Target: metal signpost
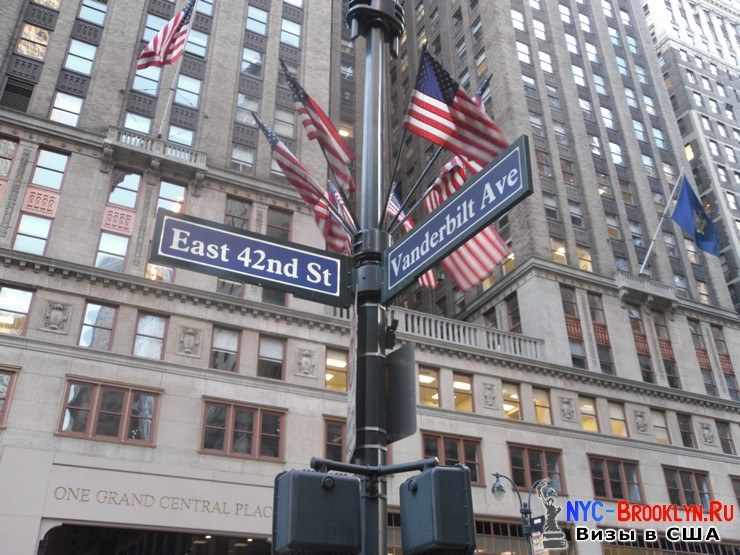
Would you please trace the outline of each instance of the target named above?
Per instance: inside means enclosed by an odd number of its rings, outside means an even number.
[[[341,307],[353,306],[351,356],[353,369],[348,430],[353,430],[348,464],[313,458],[312,467],[325,473],[332,469],[361,476],[362,555],[386,555],[387,486],[385,476],[402,472],[431,470],[437,463],[436,459],[387,466],[387,445],[416,433],[415,362],[413,345],[408,344],[386,355],[395,343],[395,322],[387,322],[386,304],[416,278],[532,192],[528,138],[521,137],[397,244],[390,247],[389,233],[383,229],[384,191],[388,185],[386,150],[389,139],[386,129],[386,75],[389,44],[397,54],[398,41],[404,31],[403,9],[397,0],[350,0],[347,18],[352,27],[353,38],[364,37],[365,43],[361,172],[357,196],[358,231],[353,242],[352,259],[289,242],[279,241],[212,222],[159,210],[150,261],[229,279],[281,289],[302,298]],[[444,530],[443,522],[415,524],[422,529]],[[474,535],[470,540],[459,553],[473,553]],[[274,510],[276,523],[286,505]],[[468,529],[473,525],[472,506],[469,510]],[[330,480],[322,483],[327,487],[334,483]]]
[[[502,214],[506,212],[532,192],[528,139],[525,135],[512,144],[512,145],[451,197],[422,223],[417,226],[410,234],[387,250],[384,255],[384,280],[383,301],[387,302],[433,265],[445,257]]]

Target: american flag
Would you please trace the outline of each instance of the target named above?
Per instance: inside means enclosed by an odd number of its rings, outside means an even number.
[[[404,126],[411,132],[458,155],[485,165],[495,158],[508,144],[499,128],[482,108],[479,102],[473,100],[426,49],[422,53],[416,83]]]
[[[310,96],[290,72],[284,62],[280,60],[283,72],[296,100],[296,109],[300,116],[303,125],[309,139],[318,141],[325,155],[330,169],[336,180],[345,191],[352,192],[356,189],[351,168],[354,155],[351,149],[339,133],[334,124],[315,99]]]
[[[354,218],[345,200],[345,198],[332,180],[328,180],[327,185],[327,192],[331,203],[337,212],[341,215],[345,222],[351,229],[356,230]]]
[[[391,194],[389,198],[386,210],[391,219],[401,212],[398,216],[398,220],[403,222],[403,227],[408,234],[415,226],[412,216],[407,218],[405,212],[401,210],[401,205],[400,200],[395,190]],[[419,277],[418,281],[420,286],[431,288],[433,289],[437,287],[438,283],[433,270],[429,270]]]
[[[444,270],[454,281],[459,289],[463,291],[470,289],[491,275],[496,265],[502,262],[510,253],[510,249],[493,226],[488,226],[462,245],[442,261],[442,266]],[[456,156],[443,166],[441,173],[434,184],[434,188],[424,201],[425,207],[428,213],[433,212],[448,198],[458,191],[465,181],[480,171],[483,167],[476,162]]]
[[[137,60],[137,70],[145,69],[151,66],[161,67],[176,62],[183,54],[190,30],[190,21],[196,0],[189,0],[185,8],[177,13],[152,39],[140,54]]]
[[[344,228],[335,218],[327,207],[327,197],[322,188],[295,156],[270,128],[266,127],[257,116],[253,113],[256,122],[264,134],[271,146],[274,160],[281,169],[289,183],[293,186],[306,204],[312,208],[314,215],[314,219],[325,239],[327,247],[331,251],[343,254],[351,254],[351,240]]]

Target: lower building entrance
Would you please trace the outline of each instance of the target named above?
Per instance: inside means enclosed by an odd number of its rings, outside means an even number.
[[[207,534],[194,534],[71,525],[63,525],[50,530],[39,546],[38,555],[270,555],[270,545],[266,540],[247,536],[239,537],[229,537]]]

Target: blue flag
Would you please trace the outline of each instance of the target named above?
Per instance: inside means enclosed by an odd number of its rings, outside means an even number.
[[[672,218],[695,242],[699,248],[715,256],[719,255],[720,248],[717,228],[715,224],[706,213],[701,202],[694,192],[687,178],[683,176],[681,186],[681,191],[674,209]]]

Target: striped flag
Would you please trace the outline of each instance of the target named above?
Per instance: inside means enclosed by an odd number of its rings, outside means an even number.
[[[140,54],[137,60],[137,70],[145,69],[152,66],[160,67],[176,62],[183,54],[190,30],[190,21],[196,0],[189,0],[185,8],[177,13],[153,38]]]
[[[415,87],[405,122],[405,126],[408,131],[442,147],[459,156],[486,165],[498,155],[508,144],[499,128],[477,102],[468,96],[464,90],[426,49],[422,53]]]
[[[332,180],[328,180],[327,185],[327,191],[329,199],[332,205],[341,216],[345,222],[351,229],[356,230],[354,218],[341,192]]]
[[[393,219],[399,211],[401,212],[398,216],[398,221],[402,221],[404,229],[408,234],[415,226],[414,220],[410,215],[407,219],[405,212],[401,210],[401,205],[400,200],[395,190],[391,194],[389,198],[386,210],[390,218]],[[435,289],[438,284],[436,277],[433,270],[429,270],[419,277],[418,281],[420,286]]]
[[[488,226],[481,231],[445,258],[442,262],[443,269],[454,281],[460,290],[465,291],[477,285],[492,273],[496,265],[500,263],[510,254],[510,250],[494,226]],[[434,188],[424,201],[425,207],[428,213],[433,212],[448,198],[458,191],[465,181],[480,171],[483,167],[476,162],[456,156],[443,166],[441,173],[434,184]]]
[[[326,157],[328,165],[335,179],[345,191],[352,192],[356,189],[352,175],[351,164],[354,158],[354,154],[349,146],[339,133],[335,125],[317,102],[303,88],[289,71],[283,60],[280,60],[283,72],[293,93],[296,103],[296,108],[309,139],[318,141]]]
[[[271,146],[274,160],[281,169],[289,183],[293,186],[306,204],[312,208],[314,215],[314,219],[326,241],[327,248],[334,252],[345,254],[351,254],[351,240],[346,231],[331,213],[327,206],[327,197],[321,187],[296,157],[278,137],[273,131],[265,126],[253,112],[256,123],[264,134]],[[334,205],[334,201],[329,200]]]

